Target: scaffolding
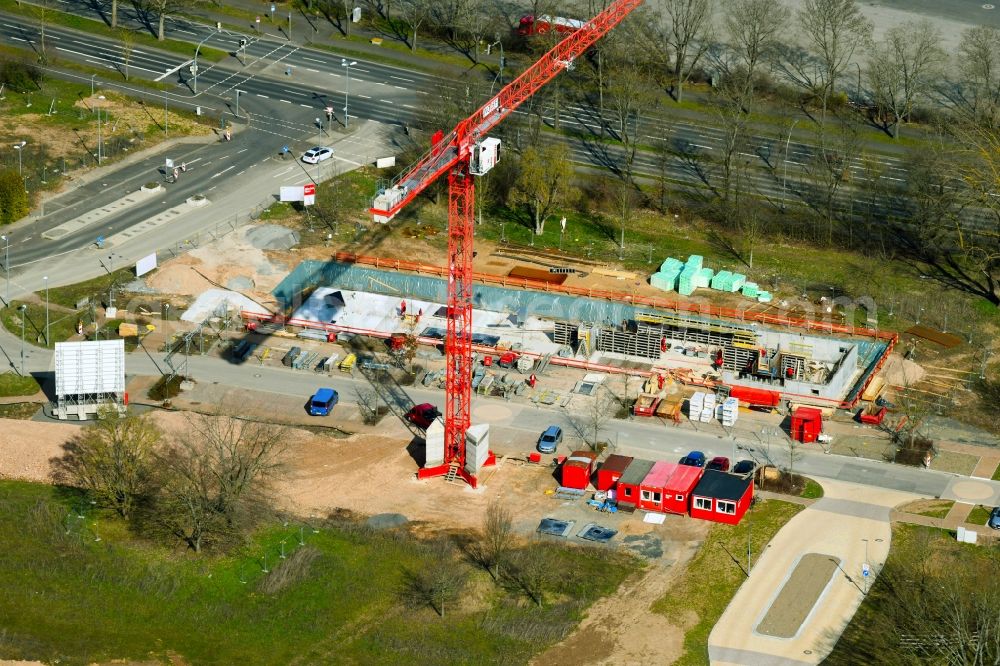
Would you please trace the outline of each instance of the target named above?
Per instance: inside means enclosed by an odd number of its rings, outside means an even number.
[[[97,341],[57,343],[55,348],[56,394],[55,416],[63,421],[75,416],[76,420],[84,420],[96,416],[101,408],[113,407],[123,412],[126,402],[125,391],[124,340],[104,340]]]

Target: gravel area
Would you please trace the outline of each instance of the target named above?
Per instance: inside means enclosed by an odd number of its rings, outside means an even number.
[[[791,638],[795,636],[836,572],[840,563],[840,559],[829,555],[810,553],[802,557],[764,617],[756,628],[756,632],[779,638]]]
[[[299,244],[300,237],[297,232],[279,225],[266,224],[253,227],[247,232],[246,238],[255,248],[263,250],[287,250]]]

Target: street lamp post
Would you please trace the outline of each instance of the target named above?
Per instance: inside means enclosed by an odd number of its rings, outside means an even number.
[[[95,92],[95,80],[96,74],[92,74],[91,79],[91,97],[93,97]]]
[[[861,540],[865,543],[865,556],[863,574],[864,582],[864,593],[867,594],[868,592],[868,583],[869,575],[864,575],[870,570],[869,559],[869,552],[868,547],[869,543],[869,539],[865,538]]]
[[[345,59],[342,59],[342,65],[346,71],[345,100],[345,105],[344,109],[345,115],[344,121],[345,131],[348,127],[349,122],[348,109],[349,84],[350,82],[350,67],[357,65],[356,61],[349,62]]]
[[[18,151],[18,170],[19,176],[23,177],[22,170],[22,151],[27,142],[23,140],[18,143],[13,144],[14,149]]]
[[[795,119],[790,126],[786,140],[786,145],[783,166],[782,197],[781,207],[783,211],[786,206],[785,200],[787,184],[787,168],[790,139],[792,131],[797,123],[797,119]]]
[[[46,318],[45,337],[46,347],[50,346],[49,345],[50,326],[49,311],[49,292],[48,277],[44,275],[43,280],[45,285],[46,299]]]
[[[193,92],[196,96],[198,92],[197,87],[198,66],[197,61],[201,46],[209,39],[214,36],[215,33],[211,33],[206,37],[197,45],[191,70],[193,77]]]
[[[5,243],[4,251],[5,285],[5,300],[4,298],[5,305],[9,305],[10,302],[9,295],[9,238],[6,234],[0,237]]]
[[[20,374],[24,376],[24,356],[25,320],[25,312],[27,308],[27,304],[21,304],[18,308],[20,313],[21,325],[21,338],[20,361]]]
[[[491,96],[492,94],[494,85],[498,82],[502,87],[503,83],[503,71],[505,64],[505,59],[502,41],[497,40],[486,48],[490,49],[494,46],[500,46],[499,69],[498,74],[491,86]]]

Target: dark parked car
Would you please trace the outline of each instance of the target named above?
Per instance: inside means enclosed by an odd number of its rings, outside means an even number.
[[[746,475],[754,472],[756,465],[754,461],[750,460],[740,460],[732,469],[732,473],[740,475]]]
[[[725,472],[729,471],[730,466],[730,462],[729,458],[721,456],[714,457],[706,466],[706,469],[710,469]]]
[[[680,460],[680,464],[689,466],[698,467],[700,468],[705,466],[706,460],[704,453],[697,451],[692,451]]]
[[[1000,507],[995,507],[991,512],[987,525],[993,529],[1000,530]]]
[[[548,427],[540,436],[537,445],[538,452],[549,454],[554,453],[561,442],[563,437],[561,428],[553,425]]]
[[[407,420],[421,428],[426,429],[441,415],[440,411],[431,403],[424,403],[415,406],[408,411],[406,415]]]

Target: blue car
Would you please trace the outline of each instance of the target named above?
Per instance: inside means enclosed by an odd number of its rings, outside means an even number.
[[[682,458],[679,462],[682,465],[692,466],[694,467],[703,468],[706,463],[706,458],[703,452],[697,451],[691,451],[688,455]]]
[[[538,452],[548,454],[554,453],[561,442],[563,437],[562,429],[554,425],[549,427],[540,435],[537,445]]]
[[[309,414],[315,416],[327,416],[338,401],[339,397],[337,392],[330,388],[320,388],[312,397],[309,404]]]

